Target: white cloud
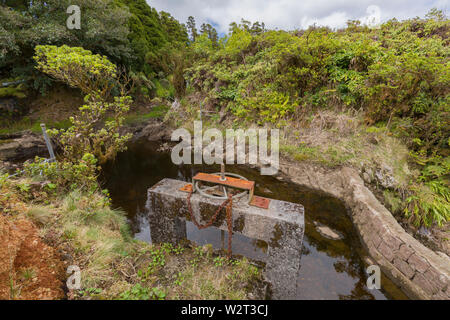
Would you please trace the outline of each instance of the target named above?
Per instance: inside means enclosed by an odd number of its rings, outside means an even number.
[[[342,12],[334,12],[331,14],[325,17],[321,18],[310,18],[307,16],[303,16],[301,23],[301,28],[306,28],[311,25],[315,24],[321,26],[341,27],[345,26],[346,21],[350,19],[349,18],[348,13],[340,11]]]
[[[314,23],[321,25],[327,25],[334,28],[345,26],[347,19],[359,19],[366,22],[373,21],[374,17],[384,21],[394,17],[402,19],[425,15],[431,8],[436,7],[440,9],[448,10],[450,0],[433,0],[421,1],[397,0],[272,0],[147,0],[150,6],[154,7],[158,10],[163,10],[170,13],[181,22],[185,22],[190,15],[194,16],[199,27],[204,21],[216,25],[219,32],[226,33],[231,22],[240,22],[241,18],[252,21],[263,21],[268,28],[291,29],[305,28]]]

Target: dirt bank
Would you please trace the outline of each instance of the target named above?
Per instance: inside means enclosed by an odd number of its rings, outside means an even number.
[[[15,220],[10,219],[0,214],[0,261],[0,300],[8,299],[41,300],[60,299],[64,297],[63,285],[64,271],[64,266],[55,250],[42,242],[39,236],[36,227],[29,221],[23,218]]]

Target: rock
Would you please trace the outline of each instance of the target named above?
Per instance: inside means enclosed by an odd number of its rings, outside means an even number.
[[[213,254],[213,246],[211,244],[207,244],[202,247],[202,252],[210,256]]]
[[[392,167],[387,165],[383,165],[382,168],[383,171],[391,175],[393,174],[393,169]]]
[[[447,259],[450,257],[445,253],[440,251],[436,251],[436,253],[442,257],[442,258]]]
[[[394,177],[393,176],[393,169],[388,166],[384,166],[380,169],[375,170],[375,174],[374,175],[379,185],[386,189],[393,189],[395,185],[396,182]]]
[[[172,103],[171,108],[172,111],[179,111],[181,107],[181,104],[178,99],[174,99],[176,100]]]
[[[16,170],[17,170],[20,168],[19,165],[9,162],[4,162],[0,160],[0,174],[2,170],[6,172],[9,172],[10,174],[14,174]]]
[[[316,224],[316,229],[320,234],[329,239],[334,240],[341,240],[344,238],[341,234],[336,231],[333,230],[327,226],[314,222],[315,226]]]
[[[369,167],[363,167],[363,178],[366,177],[366,179],[364,179],[366,182],[371,183],[373,181],[374,175],[373,170]]]
[[[370,184],[372,182],[372,178],[370,176],[367,172],[364,172],[362,175],[362,177],[365,182]]]
[[[382,165],[382,167],[378,168],[374,171],[372,168],[363,166],[360,173],[362,178],[365,182],[369,184],[375,182],[381,186],[386,189],[393,189],[396,183],[395,179],[393,175],[393,171],[392,167],[386,165]]]
[[[149,124],[139,133],[139,134],[136,138],[136,139],[144,137],[145,138],[149,141],[171,141],[171,132],[170,128],[166,127],[165,125],[158,122],[153,122]]]
[[[33,158],[36,156],[48,156],[48,151],[43,138],[30,133],[25,133],[17,138],[9,140],[0,140],[0,160],[7,161],[21,161]]]
[[[431,236],[431,232],[426,228],[422,226],[422,228],[421,226],[417,232],[420,236],[428,238],[432,237]]]

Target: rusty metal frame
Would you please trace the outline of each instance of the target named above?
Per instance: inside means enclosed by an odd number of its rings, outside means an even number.
[[[215,174],[199,173],[192,178],[192,184],[186,184],[179,190],[188,193],[193,192],[193,185],[197,182],[201,182],[210,183],[227,187],[248,191],[249,193],[249,205],[265,209],[269,209],[270,199],[265,198],[254,195],[255,182],[227,176],[226,180],[222,180],[220,176]]]
[[[252,199],[254,194],[255,182],[253,181],[249,181],[231,177],[227,177],[223,181],[219,175],[203,173],[199,173],[193,177],[193,185],[196,181],[210,183],[242,190],[249,191],[249,204]]]
[[[257,196],[253,196],[253,198],[250,203],[251,207],[252,206],[258,207],[264,209],[268,209],[270,204],[270,199],[269,199],[262,197]]]
[[[181,188],[179,190],[183,192],[187,192],[189,193],[193,191],[193,185],[191,184],[187,184],[185,185]]]

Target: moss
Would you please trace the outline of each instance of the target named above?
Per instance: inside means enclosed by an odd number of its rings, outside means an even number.
[[[11,139],[6,139],[4,140],[0,140],[0,145],[7,144],[15,140]]]
[[[395,214],[400,212],[403,207],[404,209],[404,204],[400,198],[393,192],[388,190],[384,190],[383,194],[386,206],[387,205],[391,212]]]
[[[281,228],[280,224],[277,223],[274,227],[274,231],[273,232],[272,237],[270,240],[270,246],[275,248],[280,247],[279,241],[281,238],[283,234],[282,228]]]
[[[10,87],[0,88],[0,98],[2,98],[15,97],[19,99],[26,98],[26,95],[23,90],[22,87],[18,86],[19,87]]]
[[[234,219],[233,231],[236,232],[242,232],[245,226],[245,218],[242,214],[242,216],[239,216],[235,221]]]
[[[43,133],[40,124],[41,124],[41,120],[35,120],[28,117],[25,117],[17,121],[13,121],[8,123],[4,125],[0,129],[0,134],[12,134],[23,131],[29,130],[34,133],[37,134]],[[71,123],[69,119],[66,119],[61,121],[56,122],[52,121],[47,121],[46,126],[48,130],[53,128],[60,129],[66,129],[70,127]]]
[[[213,216],[217,211],[218,207],[205,203],[201,202],[199,203],[200,215],[202,219],[203,223],[203,224],[209,222]],[[212,226],[219,228],[220,227],[225,223],[226,219],[226,208],[222,208],[220,212],[218,214],[215,221],[213,222]],[[202,222],[198,222],[201,223],[202,225]]]
[[[153,107],[151,111],[147,113],[143,114],[130,114],[125,117],[124,123],[128,125],[138,124],[149,120],[150,119],[162,118],[166,114],[169,109],[170,108],[165,105],[160,105]]]

